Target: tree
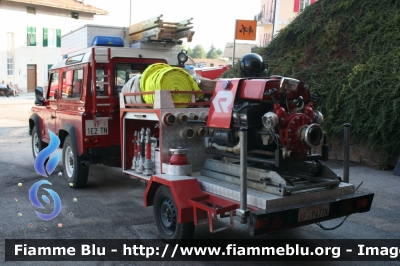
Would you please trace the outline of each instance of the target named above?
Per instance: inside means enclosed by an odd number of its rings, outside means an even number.
[[[206,53],[202,45],[196,45],[193,49],[192,54],[190,56],[193,58],[201,59],[202,58],[206,58]]]
[[[216,51],[219,59],[220,58],[221,58],[223,54],[223,51],[221,49],[217,49]]]
[[[317,1],[308,7],[277,35],[260,53],[269,63],[268,75],[279,75],[307,81],[310,85],[310,92],[319,95],[318,100],[314,102],[314,107],[324,114],[324,130],[330,140],[337,138],[341,139],[343,132],[343,124],[350,122],[352,143],[366,145],[371,154],[363,158],[374,158],[383,166],[388,164],[391,157],[397,155],[397,160],[400,149],[400,115],[400,98],[399,65],[400,65],[398,28],[392,26],[400,24],[400,17],[398,11],[400,7],[400,1],[386,0],[371,0],[367,1],[351,0],[344,1]],[[347,23],[351,21],[357,21],[357,23]]]
[[[221,57],[223,53],[221,49],[216,49],[212,43],[210,50],[207,53],[206,58],[211,59],[217,59]]]

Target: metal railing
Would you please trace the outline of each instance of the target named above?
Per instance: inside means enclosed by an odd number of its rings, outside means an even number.
[[[254,20],[255,20],[262,23],[268,23],[266,22],[273,23],[274,21],[274,12],[273,10],[271,11],[266,13],[266,14],[263,12],[261,12],[254,16]]]

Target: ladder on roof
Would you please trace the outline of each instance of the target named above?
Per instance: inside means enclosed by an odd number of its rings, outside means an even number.
[[[98,119],[99,115],[97,110],[98,106],[111,106],[112,97],[110,97],[109,82],[110,72],[103,75],[96,75],[97,64],[102,63],[109,63],[111,59],[111,48],[107,47],[92,47],[92,69],[91,76],[92,80],[91,84],[92,88],[92,110],[93,120]],[[97,85],[104,85],[104,91],[109,91],[107,96],[99,96],[97,92]],[[97,78],[99,77],[103,78],[103,81],[98,81]],[[105,78],[109,81],[104,81]],[[106,71],[109,71],[108,67]],[[106,89],[107,86],[107,90]]]
[[[143,41],[174,42],[179,42],[180,39],[187,38],[188,43],[189,41],[190,43],[195,32],[191,30],[193,28],[192,23],[192,18],[191,18],[177,22],[168,22],[161,20],[162,14],[161,15],[154,17],[132,25],[129,28],[129,42],[134,43]]]

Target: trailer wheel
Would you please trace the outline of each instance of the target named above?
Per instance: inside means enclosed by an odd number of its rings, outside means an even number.
[[[178,215],[176,205],[173,197],[171,192],[169,188],[165,186],[160,186],[157,190],[155,195],[153,209],[156,222],[159,233],[162,239],[167,240],[186,239],[190,239],[193,235],[195,227],[193,222],[183,223],[178,223]]]
[[[36,159],[36,158],[40,152],[42,150],[47,147],[48,144],[44,142],[40,139],[38,134],[37,131],[36,126],[34,126],[32,130],[32,146],[33,158]]]
[[[63,174],[69,183],[70,187],[77,188],[81,188],[86,186],[89,172],[89,166],[82,166],[82,157],[77,156],[77,152],[72,144],[72,140],[71,140],[70,136],[67,136],[64,142],[63,149]]]

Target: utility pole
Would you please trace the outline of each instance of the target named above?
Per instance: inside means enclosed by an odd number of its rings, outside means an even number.
[[[130,1],[129,16],[129,27],[131,24],[131,14],[132,6],[131,8],[132,4],[132,0],[128,0]]]

